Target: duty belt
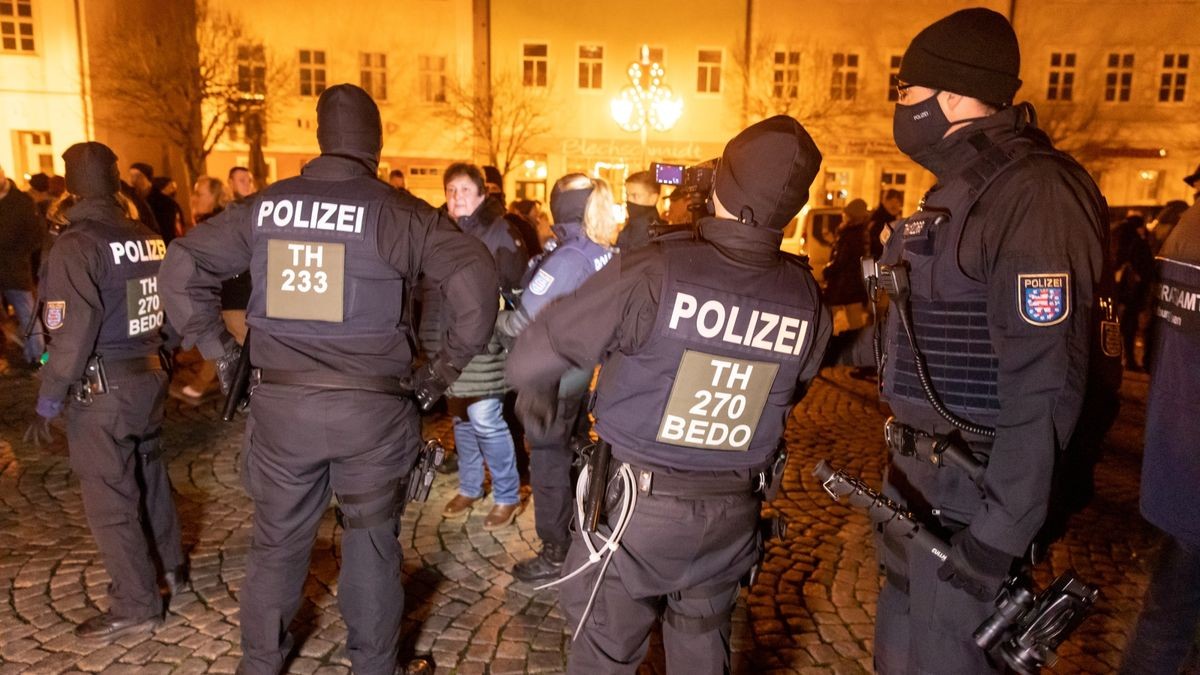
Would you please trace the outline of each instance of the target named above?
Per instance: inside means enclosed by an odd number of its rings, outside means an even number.
[[[986,465],[978,461],[960,438],[929,433],[899,422],[893,417],[889,417],[884,426],[884,438],[890,450],[897,455],[914,457],[940,467],[951,465],[963,470],[977,484],[981,482]]]
[[[105,360],[102,365],[108,378],[121,378],[151,372],[155,372],[164,370],[162,359],[158,354],[109,361]]]
[[[638,490],[640,494],[689,499],[719,498],[731,496],[751,496],[759,494],[766,489],[768,469],[761,470],[742,476],[724,476],[708,472],[668,473],[628,464],[634,474]],[[620,467],[615,462],[613,467]]]
[[[391,376],[351,375],[326,371],[289,371],[269,369],[260,369],[259,374],[259,383],[264,384],[291,385],[330,390],[354,390],[367,391],[399,396],[407,396],[412,394],[412,388],[400,378]]]

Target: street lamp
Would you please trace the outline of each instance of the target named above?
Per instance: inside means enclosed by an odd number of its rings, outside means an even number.
[[[650,61],[648,45],[642,45],[640,61],[631,62],[627,72],[631,84],[624,87],[611,102],[611,116],[621,128],[630,132],[640,132],[642,151],[642,165],[646,164],[648,130],[667,131],[674,126],[682,114],[683,104],[681,99],[675,97],[670,87],[664,83],[665,71],[659,63]]]

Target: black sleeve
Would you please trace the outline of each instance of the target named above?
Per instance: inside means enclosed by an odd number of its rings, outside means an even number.
[[[818,304],[814,319],[812,347],[806,356],[806,360],[798,376],[792,403],[798,403],[806,395],[811,382],[819,373],[827,346],[832,333],[832,322],[829,309],[820,302],[815,280],[811,280],[811,295]]]
[[[60,401],[67,395],[69,387],[82,377],[88,360],[94,350],[104,316],[103,302],[97,281],[103,261],[95,245],[79,233],[67,232],[61,236],[49,253],[41,280],[40,297],[44,301],[42,319],[49,332],[48,348],[49,360],[41,371],[42,384],[38,395]]]
[[[984,479],[985,500],[982,511],[969,526],[977,539],[1015,556],[1021,556],[1045,520],[1056,457],[1078,421],[1087,377],[1094,290],[1102,274],[1104,251],[1096,206],[1060,172],[1044,168],[1026,172],[980,204],[967,226],[979,228],[977,238],[964,236],[964,241],[980,240],[981,246],[971,256],[980,263],[975,270],[965,265],[963,270],[987,283],[989,328],[999,364],[998,389],[1000,404],[996,435]],[[1066,277],[1067,315],[1054,325],[1039,325],[1027,319],[1022,306],[1021,277]]]
[[[497,249],[494,256],[501,292],[508,293],[520,288],[522,280],[528,267],[530,257],[518,230],[505,219],[501,219],[507,234],[512,241],[510,246],[504,246]]]
[[[514,389],[548,386],[557,382],[563,373],[572,368],[589,369],[616,350],[632,353],[638,349],[650,335],[659,306],[663,271],[662,262],[653,246],[630,254],[619,254],[601,270],[589,278],[574,292],[564,296],[546,308],[521,334],[508,358],[506,375]]]
[[[430,285],[438,288],[445,304],[443,315],[453,316],[456,320],[448,325],[437,361],[451,365],[455,369],[461,371],[473,356],[484,351],[492,334],[498,309],[496,268],[486,247],[477,239],[461,232],[445,215],[414,198],[400,196],[387,210],[398,226],[381,228],[378,240],[379,254],[409,280],[414,289],[418,278],[423,274]]]
[[[224,353],[225,345],[232,340],[220,316],[220,297],[221,281],[249,268],[251,259],[250,229],[252,225],[251,205],[247,204],[234,204],[216,216],[205,221],[183,237],[173,240],[167,251],[159,272],[160,289],[168,320],[183,338],[183,348],[197,346],[206,358],[215,359]]]

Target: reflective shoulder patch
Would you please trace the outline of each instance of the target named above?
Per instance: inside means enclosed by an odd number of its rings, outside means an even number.
[[[66,305],[66,301],[48,301],[45,306],[44,315],[44,321],[45,325],[48,330],[55,330],[60,329],[64,325]]]
[[[554,281],[555,277],[547,272],[543,269],[539,269],[535,276],[530,282],[528,288],[529,292],[535,295],[543,295],[547,292]]]
[[[1047,274],[1020,274],[1017,279],[1018,309],[1023,320],[1032,325],[1043,327],[1059,324],[1067,318],[1070,310],[1069,273],[1049,273]]]

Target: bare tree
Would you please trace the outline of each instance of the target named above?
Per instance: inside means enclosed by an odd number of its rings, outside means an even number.
[[[525,87],[518,78],[509,72],[494,77],[485,91],[467,86],[460,82],[448,82],[446,86],[446,105],[440,114],[449,122],[474,138],[480,144],[490,164],[495,166],[505,178],[515,164],[518,157],[527,150],[531,141],[550,131],[549,110],[549,94],[546,88]]]
[[[207,0],[197,0],[194,10],[183,3],[162,3],[159,21],[178,27],[178,32],[164,40],[161,34],[125,31],[99,42],[93,52],[94,94],[110,101],[107,123],[137,134],[149,129],[160,134],[182,153],[188,183],[206,171],[206,159],[234,125],[246,125],[251,135],[265,127],[264,120],[273,102],[267,93],[286,86],[289,77],[282,65],[274,61],[237,14],[210,6]]]
[[[1068,101],[1050,101],[1043,97],[1035,96],[1030,100],[1037,114],[1037,124],[1050,138],[1057,148],[1071,155],[1078,161],[1086,166],[1102,159],[1105,148],[1110,148],[1121,130],[1118,122],[1101,114],[1099,103],[1094,99],[1076,102]]]
[[[841,137],[861,135],[864,127],[858,121],[859,116],[867,112],[861,101],[860,82],[843,82],[835,97],[833,82],[832,53],[799,47],[806,43],[798,38],[781,39],[768,35],[755,40],[748,53],[744,46],[735,47],[732,56],[731,79],[743,92],[743,112],[747,124],[775,115],[788,115],[800,120],[814,136]],[[775,45],[793,45],[780,48]]]

